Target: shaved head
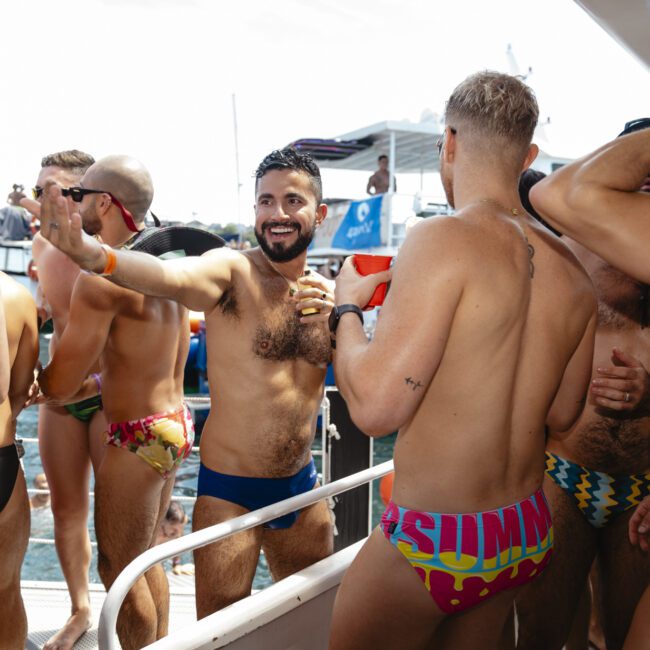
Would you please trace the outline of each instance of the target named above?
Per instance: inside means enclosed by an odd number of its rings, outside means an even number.
[[[141,162],[132,157],[120,155],[113,155],[101,159],[89,168],[83,178],[83,186],[90,189],[102,190],[112,194],[131,212],[136,223],[142,223],[153,200],[153,184],[150,174]]]

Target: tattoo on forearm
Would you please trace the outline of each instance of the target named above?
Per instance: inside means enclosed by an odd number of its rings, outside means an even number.
[[[423,388],[424,386],[419,380],[415,381],[412,377],[408,377],[404,379],[407,386],[408,386],[414,391],[420,388]]]

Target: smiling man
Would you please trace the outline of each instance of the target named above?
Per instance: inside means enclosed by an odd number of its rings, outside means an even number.
[[[112,261],[96,241],[82,234],[78,215],[69,216],[63,199],[50,202],[43,214],[42,229],[50,240],[84,268],[97,272],[110,272],[113,281],[150,295],[171,298],[205,315],[212,409],[202,435],[198,496],[193,515],[194,530],[230,519],[266,505],[312,489],[316,484],[316,474],[310,450],[323,391],[326,367],[332,353],[326,322],[334,300],[329,282],[306,269],[307,247],[328,209],[322,201],[321,174],[312,159],[289,148],[269,154],[256,171],[255,231],[260,246],[240,253],[224,248],[209,252],[200,257],[163,261],[131,251],[118,251]],[[197,612],[201,618],[249,594],[262,547],[274,579],[280,579],[327,556],[332,550],[332,523],[325,501],[195,551]]]

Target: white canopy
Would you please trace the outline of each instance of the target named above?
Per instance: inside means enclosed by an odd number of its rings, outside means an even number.
[[[367,141],[368,145],[365,149],[340,160],[319,160],[319,166],[329,168],[352,170],[373,171],[377,169],[377,157],[382,154],[390,156],[392,147],[395,152],[394,157],[394,173],[423,173],[439,171],[439,160],[436,144],[442,133],[442,127],[435,122],[412,123],[405,121],[384,121],[339,136],[335,139],[341,141]],[[394,144],[391,148],[391,138],[394,138]]]

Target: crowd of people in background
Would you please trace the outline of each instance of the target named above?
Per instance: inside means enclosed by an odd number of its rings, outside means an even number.
[[[100,576],[107,590],[130,561],[152,546],[183,535],[190,518],[171,496],[176,473],[193,448],[193,424],[183,400],[183,371],[189,343],[188,310],[204,312],[211,411],[203,431],[192,530],[198,530],[318,487],[319,482],[311,451],[328,363],[355,424],[367,435],[378,438],[397,431],[393,492],[380,522],[345,573],[334,603],[329,648],[562,649],[642,650],[650,638],[650,257],[650,118],[635,120],[599,150],[546,176],[531,169],[538,151],[532,140],[539,113],[534,92],[517,77],[485,71],[468,77],[450,94],[439,149],[441,182],[454,215],[425,219],[411,228],[391,270],[363,276],[348,257],[341,268],[314,270],[307,265],[307,249],[327,213],[318,166],[309,156],[288,148],[268,154],[255,172],[255,247],[235,241],[199,256],[165,260],[131,249],[141,235],[153,197],[153,181],[142,163],[124,154],[95,159],[74,149],[44,157],[31,200],[15,185],[12,201],[41,222],[34,244],[41,281],[38,303],[5,274],[0,274],[0,576],[0,647],[23,648],[27,629],[20,589],[20,567],[28,542],[30,505],[15,443],[15,420],[24,406],[40,403],[39,438],[44,469],[30,507],[45,507],[49,485],[57,551],[73,604],[70,618],[45,646],[47,650],[69,650],[93,623],[88,594],[89,545],[85,496],[91,469],[95,476],[95,525]],[[334,529],[328,503],[322,501],[194,551],[197,616],[203,618],[250,594],[259,555],[263,550],[273,579],[278,581],[332,554]],[[169,633],[169,589],[159,565],[146,572],[131,589],[119,614],[117,631],[123,648],[142,648]],[[364,328],[364,309],[380,282],[392,285],[370,338]],[[54,321],[47,367],[38,369],[37,319]],[[372,194],[389,190],[388,158],[383,154],[366,190]],[[176,557],[171,564],[177,574],[194,571]]]

